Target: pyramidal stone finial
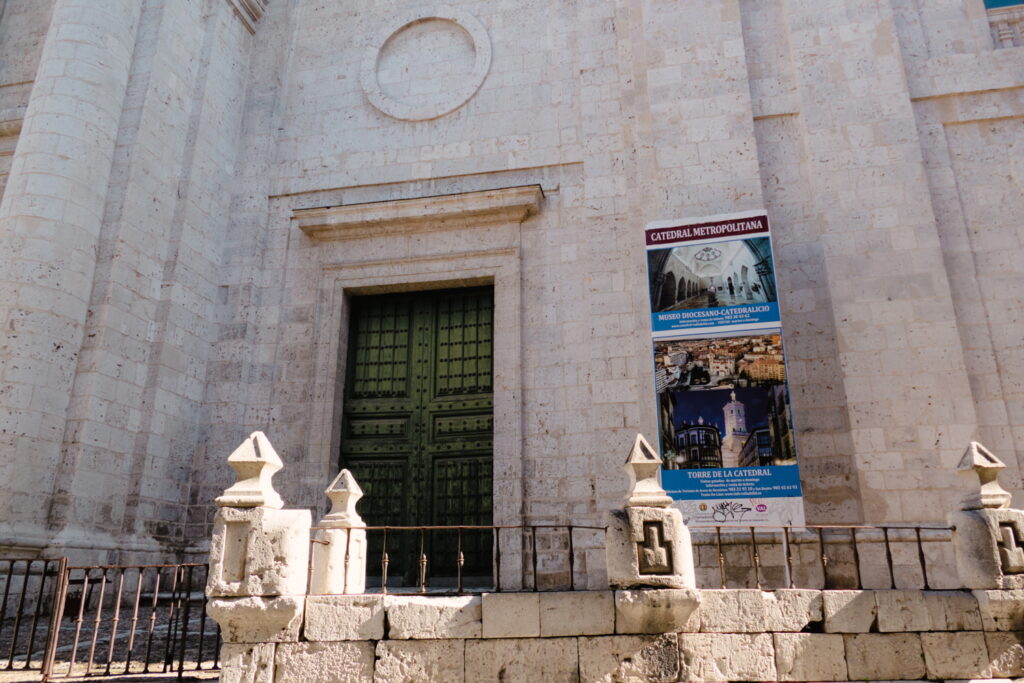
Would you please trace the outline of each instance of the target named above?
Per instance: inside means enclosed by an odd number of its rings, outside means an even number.
[[[662,465],[662,460],[641,434],[637,434],[633,446],[625,463],[624,468],[630,479],[630,486],[626,498],[625,507],[667,507],[671,505],[672,500],[660,485],[660,472]]]
[[[332,504],[332,509],[321,521],[320,526],[348,528],[366,526],[356,510],[356,504],[363,496],[363,492],[349,470],[343,468],[325,491]]]
[[[960,502],[960,510],[997,509],[1009,508],[1011,501],[1011,494],[1004,490],[998,482],[999,472],[1007,466],[979,442],[971,442],[965,451],[957,467],[957,471],[971,480],[972,491]],[[975,486],[974,480],[977,476],[977,490],[973,490]]]
[[[274,474],[283,467],[283,463],[263,431],[256,431],[240,444],[226,460],[236,473],[236,483],[227,489],[215,501],[218,506],[243,508],[262,507],[277,509],[283,508],[283,501],[273,487],[271,480]]]

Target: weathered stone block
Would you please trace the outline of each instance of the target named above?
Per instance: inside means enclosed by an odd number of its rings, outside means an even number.
[[[646,590],[615,591],[615,632],[622,634],[638,633],[645,634],[660,634],[670,632],[699,632],[700,617],[698,609],[700,602],[700,592],[690,589],[650,589]]]
[[[224,642],[220,655],[221,670],[219,680],[225,683],[274,683],[275,672],[274,663],[275,643],[263,643],[243,645]]]
[[[680,679],[690,681],[767,681],[776,680],[776,671],[774,645],[771,634],[739,634],[701,633],[701,634],[679,634],[680,666]]]
[[[627,507],[626,510],[610,510],[605,517],[607,570],[609,585],[615,589],[627,589],[649,587],[680,588],[695,588],[696,584],[690,535],[678,510],[667,507]]]
[[[306,612],[303,633],[306,640],[313,641],[340,641],[379,640],[384,638],[384,595],[336,595],[334,596],[310,596],[306,598]]]
[[[540,636],[540,601],[538,593],[489,593],[481,596],[482,626],[482,638],[534,638]]]
[[[540,603],[540,628],[542,637],[614,634],[614,622],[615,618],[614,597],[612,591],[579,591],[568,592],[539,593]]]
[[[822,621],[822,600],[820,591],[810,590],[781,590],[770,592],[755,590],[706,590],[701,592],[702,600],[700,610],[701,632],[744,633],[758,633],[768,631],[801,631],[810,623]]]
[[[997,590],[976,590],[971,592],[977,600],[981,617],[983,631],[1024,631],[1024,590],[1001,591]]]
[[[434,683],[442,681],[446,683],[462,683],[465,679],[465,640],[389,640],[378,642],[375,653],[377,658],[374,674],[374,683],[393,683],[398,680],[404,683]]]
[[[311,524],[311,513],[307,510],[279,510],[261,507],[251,508],[222,507],[216,512],[210,550],[210,569],[206,592],[211,597],[302,595],[306,594],[309,551],[309,531]]]
[[[546,683],[575,683],[579,680],[577,638],[530,639],[517,639],[472,640],[465,643],[466,681],[542,681]]]
[[[928,677],[943,679],[956,678],[991,677],[991,672],[984,634],[980,632],[941,632],[937,633],[923,633],[921,637]]]
[[[207,613],[220,627],[222,639],[226,643],[261,643],[297,641],[302,620],[304,604],[304,598],[293,596],[282,596],[273,598],[250,597],[240,598],[214,598],[207,603]]]
[[[623,636],[579,637],[579,666],[581,683],[651,683],[676,681],[679,673],[679,652],[675,633],[659,636]]]
[[[827,633],[861,633],[870,631],[876,620],[877,609],[874,591],[822,591],[822,601],[825,629]]]
[[[365,591],[367,541],[365,524],[356,511],[356,505],[363,493],[348,469],[342,469],[325,491],[332,504],[331,510],[320,522],[312,552],[312,571],[310,593],[315,594],[359,594]]]
[[[1024,511],[1012,509],[960,510],[949,515],[949,525],[954,528],[952,540],[954,547],[958,575],[963,585],[971,589],[1024,589],[1024,550],[1020,546],[1020,540],[1024,532]]]
[[[994,633],[985,633],[985,641],[993,676],[1015,677],[1024,676],[1024,632],[996,632]]]
[[[925,676],[926,670],[920,637],[917,633],[890,634],[852,634],[843,636],[844,640],[849,678],[853,680],[895,680],[920,679]]]
[[[980,630],[982,625],[977,601],[971,594],[958,591],[932,591],[899,590],[895,591],[875,591],[879,632],[901,632],[963,630]]]
[[[453,596],[449,597],[415,596],[386,596],[384,601],[388,624],[388,637],[395,639],[435,639],[480,638],[482,633],[481,597],[477,596]]]
[[[362,594],[365,590],[367,540],[365,529],[330,528],[317,530],[315,537],[318,542],[313,545],[312,556],[312,574],[310,586],[310,594]]]
[[[367,641],[351,642],[291,643],[278,645],[275,658],[275,674],[274,683],[363,683],[372,680],[374,668],[374,643]]]
[[[846,681],[847,673],[843,636],[836,634],[784,633],[773,633],[777,673],[779,681]]]

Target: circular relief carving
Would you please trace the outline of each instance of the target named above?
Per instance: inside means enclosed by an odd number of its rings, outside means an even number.
[[[462,106],[479,90],[489,70],[491,58],[491,45],[484,26],[471,14],[446,6],[442,6],[403,15],[390,22],[367,52],[361,72],[362,86],[371,104],[386,115],[403,120],[426,120],[443,116]]]

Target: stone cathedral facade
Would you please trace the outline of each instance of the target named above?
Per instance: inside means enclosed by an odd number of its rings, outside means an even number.
[[[315,502],[341,465],[351,466],[367,493],[362,515],[375,523],[450,523],[449,511],[480,523],[597,523],[623,492],[622,459],[638,430],[656,443],[658,423],[649,333],[643,228],[648,221],[766,209],[771,220],[797,443],[808,523],[941,522],[960,494],[953,469],[968,440],[980,440],[1009,465],[1003,480],[1019,496],[1024,434],[1024,8],[973,0],[382,0],[4,0],[0,21],[0,548],[16,553],[65,552],[83,559],[165,558],[204,551],[213,500],[231,480],[223,459],[250,431],[264,430],[290,466],[276,486],[291,505]]]

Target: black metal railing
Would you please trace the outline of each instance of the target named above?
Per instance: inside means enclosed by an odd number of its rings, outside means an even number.
[[[769,526],[721,526],[690,526],[698,588],[753,588],[767,590],[790,588],[831,589],[960,589],[948,526],[863,525]],[[372,592],[456,593],[602,589],[604,529],[595,525],[530,525],[454,526],[365,526],[368,537],[366,590]],[[597,563],[588,559],[594,552],[601,556]]]
[[[51,678],[188,672],[219,669],[220,634],[216,624],[206,616],[206,564],[68,566],[67,559],[0,558],[0,671],[39,671],[44,681]],[[954,589],[962,587],[956,575],[950,528],[934,526],[845,526],[690,526],[694,560],[699,588],[922,589]],[[457,593],[604,589],[605,528],[596,526],[539,524],[476,526],[365,526],[368,537],[367,592]]]
[[[3,670],[9,671],[41,669],[50,633],[54,630],[52,602],[60,592],[60,585],[66,572],[66,563],[65,559],[12,558],[0,561],[2,596],[0,600],[0,652],[4,657]]]
[[[846,589],[953,589],[962,587],[956,575],[951,539],[951,528],[935,526],[886,525],[882,526],[819,525],[800,527],[786,526],[778,527],[690,526],[698,584],[702,588],[755,588],[768,590],[782,588]]]
[[[0,615],[0,645],[6,655],[6,670],[38,671],[43,681],[63,677],[109,676],[154,673],[177,673],[179,678],[187,671],[218,669],[220,642],[218,626],[206,616],[204,589],[207,569],[205,564],[68,566],[66,558],[0,560],[0,577],[2,596]]]
[[[586,589],[587,564],[583,554],[599,550],[603,556],[605,528],[596,526],[535,524],[530,525],[392,526],[365,526],[368,539],[367,564],[367,591],[372,592],[452,593],[567,590]],[[327,543],[315,538],[311,543]],[[350,551],[345,548],[346,562]],[[313,527],[313,531],[327,528]]]

